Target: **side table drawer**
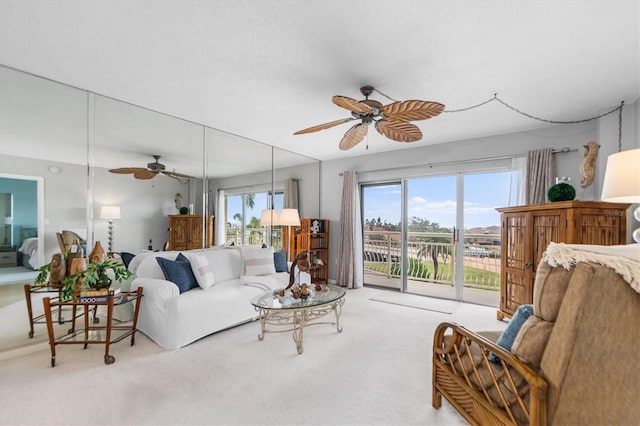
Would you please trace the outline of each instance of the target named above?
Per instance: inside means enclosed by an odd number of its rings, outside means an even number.
[[[0,266],[17,266],[17,252],[13,251],[9,252],[0,252]]]

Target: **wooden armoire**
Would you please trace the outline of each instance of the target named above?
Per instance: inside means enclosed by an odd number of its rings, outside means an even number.
[[[203,248],[203,221],[205,224],[205,235],[204,248],[212,247],[213,241],[213,236],[214,216],[207,216],[204,222],[202,215],[169,215],[169,231],[168,250],[177,251],[196,249]]]
[[[610,203],[595,201],[562,201],[543,204],[520,206],[495,209],[501,213],[501,242],[502,246],[501,263],[500,304],[497,314],[498,320],[512,316],[520,304],[533,304],[533,287],[537,267],[548,244],[552,242],[574,244],[613,245],[626,244],[626,212],[630,204],[624,203]]]

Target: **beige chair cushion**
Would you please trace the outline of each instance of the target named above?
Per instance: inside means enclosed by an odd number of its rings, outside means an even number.
[[[572,272],[564,269],[560,267],[556,268],[552,268],[545,262],[543,262],[537,267],[533,295],[534,315],[548,322],[555,322],[565,293],[571,276]]]
[[[523,325],[515,339],[512,349],[513,354],[521,360],[529,365],[537,371],[540,371],[540,363],[554,324],[553,322],[549,322],[535,316],[530,316]]]

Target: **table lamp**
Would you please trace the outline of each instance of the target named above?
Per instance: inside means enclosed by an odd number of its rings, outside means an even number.
[[[616,202],[640,203],[640,148],[617,152],[610,155],[607,160],[602,192],[601,201]],[[633,239],[636,243],[640,243],[640,228],[636,228],[632,234]],[[640,206],[634,210],[634,218],[640,222]]]
[[[120,219],[121,217],[120,206],[101,206],[100,217],[102,219],[107,219],[108,223],[108,255],[110,258],[114,251],[114,219]]]

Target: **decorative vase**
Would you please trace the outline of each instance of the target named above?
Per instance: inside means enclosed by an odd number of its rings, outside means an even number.
[[[75,274],[71,270],[72,266],[73,268],[74,259],[84,259],[84,253],[82,247],[76,238],[74,240],[67,256],[67,275],[71,275]],[[86,269],[86,261],[84,262],[85,266],[83,270]]]
[[[59,287],[63,285],[63,282],[66,275],[66,264],[64,256],[60,253],[55,253],[51,259],[49,273],[49,282],[50,286],[55,287]]]
[[[547,194],[548,198],[550,202],[563,201],[573,200],[575,198],[576,194],[574,187],[570,184],[571,180],[567,177],[563,177],[561,178],[556,178],[556,184],[550,187]]]
[[[91,287],[95,289],[108,289],[111,285],[112,281],[110,277],[108,275],[104,274],[100,274],[98,279],[99,280],[94,283],[91,284]]]
[[[101,245],[100,241],[96,241],[94,246],[90,254],[89,255],[89,262],[92,263],[100,263],[105,261],[106,259],[106,254],[102,246]]]
[[[70,268],[69,275],[74,275],[82,272],[87,269],[87,263],[85,257],[78,257],[72,259]],[[75,282],[73,294],[73,298],[76,299],[80,294],[83,286],[84,278],[80,278]]]

